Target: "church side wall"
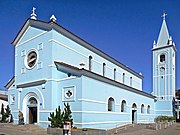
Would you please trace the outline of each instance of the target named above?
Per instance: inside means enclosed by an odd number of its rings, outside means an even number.
[[[103,75],[103,63],[105,63],[105,76],[111,79],[114,79],[114,69],[116,69],[115,76],[115,80],[119,82],[123,83],[123,79],[125,84],[133,87],[137,89],[142,90],[142,79],[119,67],[114,64],[91,51],[87,49],[75,42],[60,34],[53,30],[53,38],[48,41],[51,42],[52,42],[53,48],[53,57],[52,62],[57,61],[61,61],[74,66],[79,67],[79,65],[82,61],[85,62],[85,68],[88,69],[89,69],[89,56],[92,56],[92,72],[94,72],[98,74]],[[125,73],[124,80],[123,77],[123,73]],[[131,83],[130,79],[132,76],[132,83]]]
[[[137,106],[136,111],[137,109],[137,123],[149,123],[154,122],[154,99],[131,92],[125,89],[121,88],[102,82],[83,76],[82,79],[82,98],[77,100],[82,103],[82,111],[77,111],[73,113],[82,113],[82,123],[78,121],[76,122],[75,120],[75,124],[82,127],[87,128],[85,127],[92,128],[100,128],[104,129],[113,128],[117,126],[127,124],[131,124],[132,122],[132,110],[133,110],[132,106],[134,102]],[[108,100],[111,96],[114,100],[115,104],[114,105],[114,110],[112,111],[108,111]],[[124,99],[126,102],[126,110],[125,112],[121,112],[121,103]],[[141,110],[141,107],[142,103],[144,106],[144,111],[142,114]],[[150,108],[150,113],[147,113],[147,108],[149,104]]]

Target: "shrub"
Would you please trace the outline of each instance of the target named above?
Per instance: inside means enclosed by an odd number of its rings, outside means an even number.
[[[8,104],[6,109],[4,109],[4,104],[2,103],[0,115],[1,113],[2,117],[0,121],[0,122],[4,122],[2,123],[7,122],[9,121],[7,119],[11,113],[9,106]],[[6,111],[5,112],[5,110],[6,110]]]
[[[71,122],[71,126],[73,123],[72,115],[70,114],[72,114],[69,103],[67,103],[67,106],[64,102],[65,109],[64,107],[63,118],[63,122]]]
[[[155,121],[158,122],[171,121],[175,120],[175,117],[169,116],[159,116],[155,118]]]
[[[71,108],[70,110],[70,106],[67,102],[67,104],[64,103],[64,110],[61,114],[61,110],[59,105],[57,110],[57,107],[55,113],[54,112],[50,113],[50,117],[48,117],[48,120],[51,121],[51,127],[57,127],[62,128],[64,123],[67,122],[71,122],[71,127],[73,123]]]
[[[50,117],[48,117],[48,120],[51,121],[51,127],[58,127],[62,128],[63,126],[63,113],[62,115],[60,107],[59,105],[57,110],[57,107],[54,115],[54,112],[50,113]]]

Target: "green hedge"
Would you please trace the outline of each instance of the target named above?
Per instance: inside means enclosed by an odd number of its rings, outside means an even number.
[[[171,121],[176,120],[176,118],[171,116],[159,116],[155,118],[155,121],[158,122]]]

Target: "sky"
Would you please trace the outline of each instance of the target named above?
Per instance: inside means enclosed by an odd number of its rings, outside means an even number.
[[[176,56],[177,65],[176,66],[176,88],[180,90],[180,37],[180,7],[179,9],[180,1],[178,0],[15,0],[0,0],[0,77],[0,89],[5,89],[4,87],[8,81],[8,80],[12,78],[14,74],[14,47],[11,43],[21,28],[32,12],[32,7],[36,8],[37,19],[48,22],[53,13],[57,19],[57,23],[69,30],[86,41],[135,71],[138,73],[141,72],[144,77],[143,82],[143,91],[150,93],[152,92],[152,53],[153,41],[158,39],[158,36],[162,22],[162,16],[163,12],[167,13],[166,20],[169,32],[175,42],[177,51]]]

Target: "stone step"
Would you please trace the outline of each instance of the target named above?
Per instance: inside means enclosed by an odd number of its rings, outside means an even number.
[[[42,131],[46,131],[46,129],[36,125],[31,124],[21,125],[15,125],[8,123],[9,124],[5,123],[1,123],[0,126],[0,127],[4,127],[9,129],[18,130],[30,132],[34,132],[38,131],[38,132]]]

